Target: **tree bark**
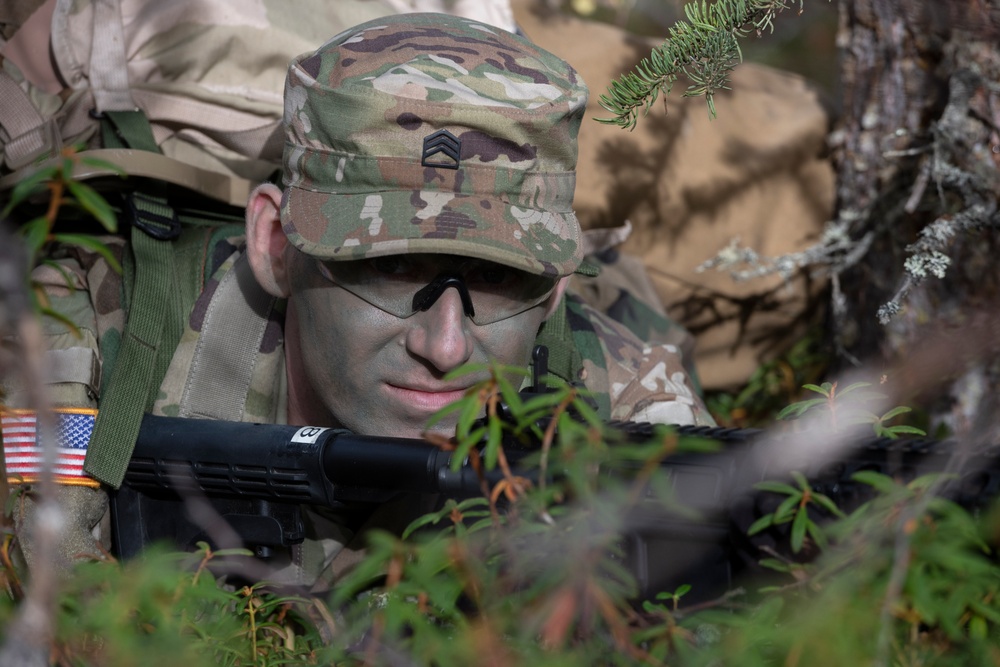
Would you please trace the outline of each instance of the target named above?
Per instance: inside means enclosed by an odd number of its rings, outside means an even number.
[[[956,361],[944,370],[940,387],[920,387],[933,416],[962,432],[996,413],[1000,391],[1000,364],[992,341],[1000,329],[970,337],[965,326],[978,317],[989,317],[1000,305],[1000,273],[995,260],[998,243],[1000,179],[1000,0],[839,0],[840,18],[838,45],[842,60],[843,108],[831,141],[838,178],[838,218],[861,245],[856,257],[847,260],[834,280],[832,334],[842,362],[856,364],[863,361],[888,368],[906,361],[907,367],[929,361],[914,355],[932,336],[952,336]]]

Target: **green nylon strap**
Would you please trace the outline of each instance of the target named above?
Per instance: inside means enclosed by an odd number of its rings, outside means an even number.
[[[135,255],[136,279],[120,351],[112,374],[101,396],[98,414],[84,466],[85,472],[102,482],[116,488],[120,486],[137,437],[142,416],[145,411],[157,369],[157,358],[166,317],[161,284],[154,277],[172,275],[172,245],[153,238],[137,227],[132,227],[131,246]]]
[[[127,319],[116,361],[99,401],[99,410],[83,470],[98,480],[115,488],[120,486],[133,450],[143,414],[151,407],[183,328],[181,297],[175,284],[174,244],[170,240],[180,231],[175,212],[164,197],[144,192],[134,192],[126,196],[126,208],[132,217],[131,250],[134,256],[135,278],[128,302]],[[103,113],[102,138],[106,147],[122,147],[159,152],[148,121],[141,111],[112,111]]]
[[[590,318],[585,311],[583,302],[572,296],[566,299],[566,322],[575,348],[580,360],[580,368],[582,369],[584,360],[590,360],[598,368],[607,369],[607,360],[605,348]],[[592,398],[599,416],[603,419],[610,419],[611,411],[610,386],[606,386],[595,392]],[[587,385],[593,389],[592,385]]]
[[[548,360],[550,373],[568,382],[580,383],[585,359],[589,359],[598,367],[602,368],[606,366],[605,352],[598,335],[581,304],[576,298],[569,296],[563,298],[558,308],[543,325],[535,341],[535,345],[545,345],[549,352]],[[611,406],[608,386],[605,391],[596,393],[593,397],[599,415],[605,419],[610,418]]]
[[[535,345],[545,345],[548,349],[548,372],[567,382],[574,382],[578,380],[578,374],[582,366],[582,357],[573,342],[573,338],[567,320],[567,299],[563,298],[555,311],[543,324],[535,340]]]
[[[128,148],[136,150],[144,150],[156,153],[161,152],[155,141],[150,124],[144,113],[137,111],[107,111],[102,113],[101,134],[103,148]]]
[[[201,266],[205,251],[205,241],[211,230],[203,228],[190,230],[171,242],[159,242],[160,247],[166,247],[170,255],[169,260],[172,268],[169,273],[160,279],[161,306],[164,310],[160,341],[154,374],[147,396],[144,412],[151,410],[184,330],[190,310],[200,293],[203,283],[203,270]]]

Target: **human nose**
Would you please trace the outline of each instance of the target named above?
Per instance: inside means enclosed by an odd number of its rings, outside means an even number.
[[[471,358],[473,350],[473,341],[467,327],[472,322],[466,316],[461,297],[457,289],[447,288],[427,311],[415,313],[412,317],[412,325],[408,330],[406,336],[406,346],[408,351],[425,360],[440,372],[445,373],[455,369],[465,363]]]

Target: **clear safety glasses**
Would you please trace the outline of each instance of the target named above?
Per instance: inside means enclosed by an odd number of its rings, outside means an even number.
[[[465,313],[477,325],[485,325],[515,316],[544,302],[555,289],[556,279],[532,274],[489,261],[445,255],[396,255],[364,260],[338,261],[317,261],[318,269],[323,277],[376,307],[399,318],[407,318],[419,311],[428,311],[448,288],[455,288],[460,295]]]

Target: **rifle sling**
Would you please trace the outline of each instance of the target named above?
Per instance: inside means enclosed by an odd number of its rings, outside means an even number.
[[[174,240],[180,232],[176,214],[165,197],[145,192],[132,192],[126,196],[126,214],[131,214],[130,246],[135,259],[135,278],[128,305],[121,346],[107,385],[100,398],[100,409],[84,466],[85,473],[116,489],[120,486],[138,434],[142,415],[151,407],[156,391],[169,363],[169,357],[180,338],[183,324],[179,292],[175,285]],[[148,123],[141,111],[108,111],[101,117],[105,144],[159,152]]]
[[[135,255],[136,277],[121,346],[110,380],[100,398],[100,409],[83,469],[98,480],[115,488],[120,486],[138,434],[142,414],[146,411],[157,366],[157,355],[164,330],[167,309],[163,301],[163,282],[168,282],[173,272],[171,243],[149,237],[137,226],[132,226],[131,247]]]

